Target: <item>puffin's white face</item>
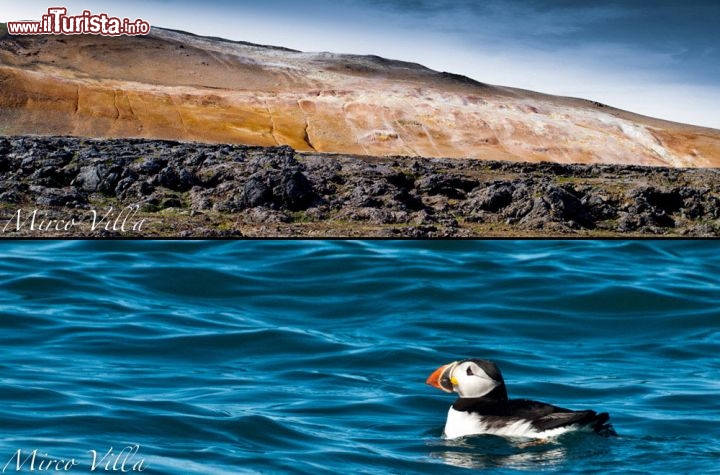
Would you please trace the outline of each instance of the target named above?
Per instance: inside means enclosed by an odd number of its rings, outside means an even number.
[[[477,364],[471,360],[454,362],[439,368],[428,378],[427,383],[446,392],[456,392],[461,397],[471,398],[482,397],[489,393],[501,383],[493,379]]]

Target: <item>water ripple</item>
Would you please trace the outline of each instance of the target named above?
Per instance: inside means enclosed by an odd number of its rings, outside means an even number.
[[[717,243],[704,241],[397,241],[106,242],[102,241],[52,242],[3,242],[0,272],[1,424],[5,431],[0,456],[34,448],[59,456],[82,456],[89,450],[139,443],[152,473],[322,472],[417,473],[436,471],[464,473],[469,468],[508,473],[547,470],[575,473],[619,471],[626,473],[712,472],[720,452],[719,359],[720,262]],[[534,446],[483,435],[453,442],[441,439],[445,415],[452,398],[423,384],[426,376],[440,364],[470,355],[495,359],[503,369],[511,396],[535,398],[578,409],[589,407],[610,412],[621,437],[614,439],[572,436]]]

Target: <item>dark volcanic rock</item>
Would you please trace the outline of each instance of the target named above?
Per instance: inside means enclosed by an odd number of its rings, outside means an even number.
[[[157,183],[162,186],[171,190],[183,192],[187,191],[200,182],[200,180],[190,171],[182,167],[175,165],[164,167],[157,175]]]
[[[243,191],[244,201],[247,207],[254,208],[254,207],[273,206],[275,199],[273,193],[272,180],[265,174],[253,174],[247,181],[243,187]]]
[[[87,196],[77,190],[70,188],[49,188],[41,186],[30,186],[30,192],[34,197],[34,203],[41,206],[50,207],[68,207],[73,208],[86,206],[88,202]]]
[[[85,166],[81,167],[77,177],[70,183],[86,191],[107,193],[113,191],[117,185],[123,172],[123,167],[109,163],[102,162],[98,162]]]
[[[608,234],[716,236],[720,225],[720,189],[716,170],[693,170],[593,165],[538,164],[396,157],[361,157],[313,154],[297,155],[288,147],[270,148],[144,140],[91,140],[62,137],[0,137],[0,203],[10,210],[27,204],[55,209],[139,205],[144,212],[162,214],[161,222],[169,222],[162,236],[247,236],[249,226],[258,235],[316,235],[320,228],[334,236],[427,237],[481,236],[488,230],[495,235],[564,235],[597,232]],[[196,223],[197,233],[176,227],[176,214]],[[213,224],[223,227],[211,232]]]
[[[479,185],[478,181],[469,180],[464,178],[451,176],[445,176],[433,173],[418,180],[417,187],[421,193],[431,195],[441,195],[455,199],[464,199],[468,193]]]
[[[284,175],[281,182],[282,194],[282,201],[281,206],[284,206],[293,211],[305,210],[313,204],[317,197],[311,184],[304,174],[299,171],[295,171]]]
[[[496,213],[511,204],[513,199],[513,185],[508,183],[500,182],[498,183],[493,183],[486,187],[480,189],[471,196],[470,204],[472,209],[482,210]]]
[[[601,221],[615,219],[617,216],[617,208],[614,204],[610,202],[608,196],[593,189],[588,189],[581,199],[581,204],[587,208],[596,221]]]
[[[587,228],[591,228],[595,227],[593,216],[578,197],[562,188],[552,186],[548,186],[545,191],[544,200],[549,204],[552,216],[555,221],[568,223],[572,227],[581,226]]]
[[[651,232],[655,232],[655,228],[674,228],[676,224],[671,215],[679,211],[683,205],[683,201],[677,190],[659,190],[653,187],[642,187],[630,191],[629,198],[633,201],[624,209],[628,214],[623,216],[620,224],[622,228],[631,230],[646,229]]]
[[[258,207],[268,207],[276,209],[287,209],[291,211],[300,211],[308,208],[316,201],[317,197],[312,185],[303,173],[294,167],[289,170],[264,170],[250,176],[243,186],[244,205],[249,208]]]
[[[644,187],[631,191],[630,196],[634,199],[636,208],[640,212],[648,212],[659,215],[670,214],[677,212],[683,207],[683,199],[678,189],[664,190],[660,190],[653,187]]]

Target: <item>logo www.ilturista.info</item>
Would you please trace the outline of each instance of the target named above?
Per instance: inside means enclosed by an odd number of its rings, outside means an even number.
[[[87,9],[81,15],[73,16],[67,16],[67,7],[52,7],[47,10],[47,14],[42,16],[42,21],[21,21],[7,22],[8,34],[17,35],[62,34],[66,35],[81,34],[90,34],[108,36],[115,36],[126,35],[130,36],[147,35],[150,31],[150,24],[141,19],[131,21],[127,18],[122,19],[109,16],[105,13],[93,14]]]

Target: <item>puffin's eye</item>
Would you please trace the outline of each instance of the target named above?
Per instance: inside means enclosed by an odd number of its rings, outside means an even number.
[[[473,375],[473,371],[472,371],[471,367],[468,367],[466,371],[466,373],[468,376],[472,376]]]

